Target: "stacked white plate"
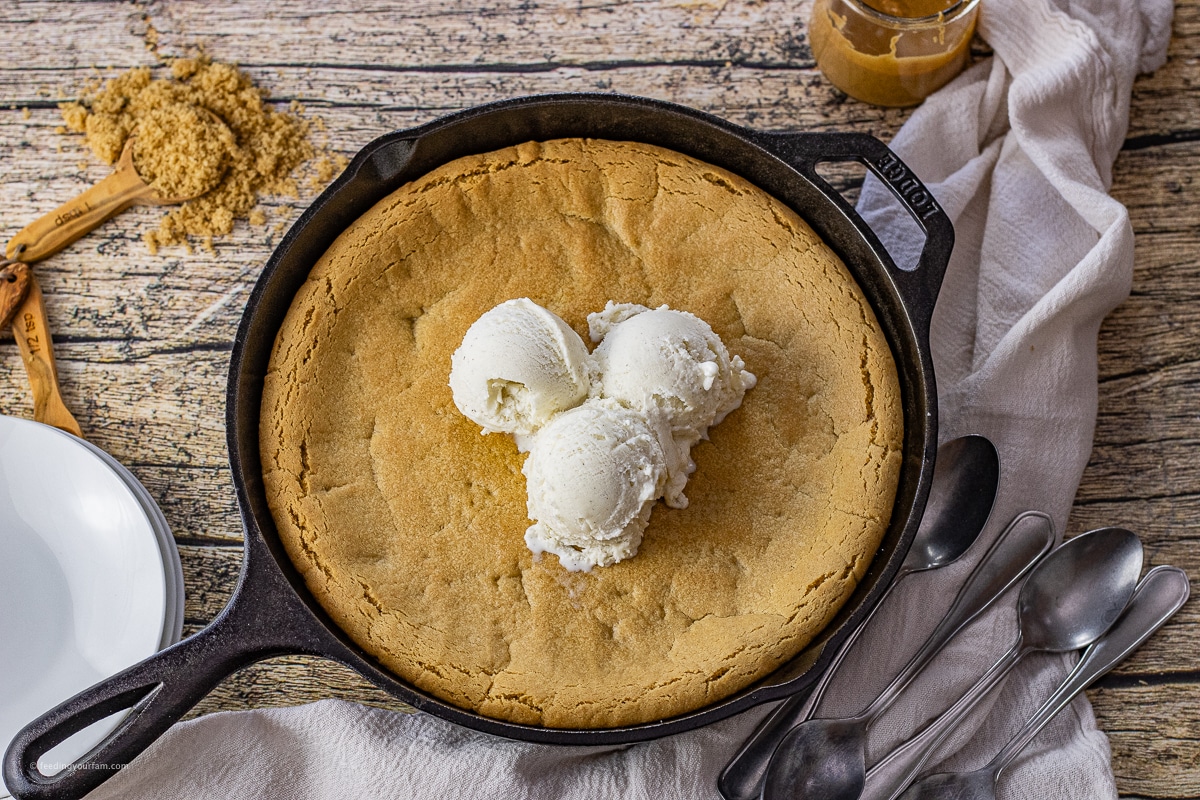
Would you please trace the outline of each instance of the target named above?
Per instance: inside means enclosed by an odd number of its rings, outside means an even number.
[[[180,639],[183,615],[183,581],[178,552],[166,521],[150,494],[126,468],[94,445],[46,425],[0,415],[0,749],[4,749],[24,725],[85,688],[128,667]],[[124,714],[107,718],[83,730],[49,751],[39,762],[40,771],[51,775],[91,749],[118,725]],[[9,795],[0,783],[0,798]]]

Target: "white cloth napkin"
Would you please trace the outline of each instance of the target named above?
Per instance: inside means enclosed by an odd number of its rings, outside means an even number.
[[[932,331],[944,439],[975,431],[989,436],[1002,452],[1003,484],[984,540],[958,565],[907,580],[867,634],[827,696],[821,713],[857,711],[929,631],[974,562],[1008,520],[1027,507],[1050,512],[1061,532],[1090,451],[1096,410],[1096,335],[1102,319],[1130,291],[1133,235],[1125,208],[1107,195],[1113,164],[1127,128],[1130,89],[1136,72],[1154,70],[1164,61],[1172,13],[1171,0],[984,0],[980,27],[995,53],[929,99],[900,131],[892,146],[931,187],[956,224],[957,246],[941,292]],[[715,776],[766,710],[761,708],[699,731],[621,749],[565,748],[520,744],[478,735],[423,714],[401,714],[335,700],[293,708],[214,714],[176,726],[139,758],[92,794],[92,798],[386,798],[716,798]],[[1087,699],[1081,698],[1035,741],[1000,783],[1000,798],[1115,798],[1107,738],[1097,729]],[[873,757],[949,703],[1008,646],[1015,629],[1011,603],[1003,603],[964,635],[873,731]],[[931,766],[960,769],[987,761],[1065,674],[1069,657],[1035,656],[1024,663],[994,700],[991,716],[977,714]],[[868,181],[860,206],[878,232],[900,231],[878,184]],[[895,253],[912,245],[888,235]]]
[[[840,673],[818,715],[855,713],[873,698],[934,626],[957,588],[1002,528],[1020,511],[1034,508],[1051,514],[1060,536],[1090,452],[1097,406],[1096,336],[1103,318],[1128,295],[1133,271],[1133,235],[1126,209],[1108,195],[1112,166],[1127,130],[1131,84],[1138,71],[1152,71],[1164,62],[1173,9],[1171,0],[983,0],[980,30],[996,57],[977,65],[926,102],[900,131],[891,146],[924,179],[955,222],[956,246],[938,301],[931,330],[943,439],[980,432],[995,442],[1001,454],[1002,480],[992,519],[976,547],[952,567],[915,576],[903,585]],[[1082,695],[1046,729],[1002,776],[998,787],[1000,799],[1116,798],[1107,739],[1096,727],[1090,704]],[[872,731],[870,761],[876,760],[964,692],[1016,637],[1015,597],[1009,597],[956,640]],[[990,760],[1062,680],[1076,656],[1030,656],[941,749],[926,769],[948,771],[977,768]],[[913,239],[886,235],[910,227],[877,181],[867,181],[859,207],[901,261],[915,261]]]

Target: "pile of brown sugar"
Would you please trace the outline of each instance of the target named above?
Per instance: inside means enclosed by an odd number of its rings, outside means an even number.
[[[169,78],[153,79],[149,67],[134,68],[104,82],[94,93],[61,107],[68,128],[84,133],[93,152],[110,165],[117,161],[128,138],[134,134],[134,163],[139,173],[162,197],[187,197],[203,191],[200,196],[168,211],[157,228],[143,237],[153,253],[161,246],[186,243],[189,236],[209,238],[230,233],[235,219],[248,217],[262,194],[299,196],[294,170],[315,155],[306,119],[273,109],[265,103],[266,93],[235,67],[198,57],[171,60]]]
[[[236,142],[231,131],[206,109],[184,104],[172,104],[148,110],[138,123],[133,143],[133,162],[139,177],[151,185],[161,198],[195,198],[217,187],[223,177],[236,150]]]

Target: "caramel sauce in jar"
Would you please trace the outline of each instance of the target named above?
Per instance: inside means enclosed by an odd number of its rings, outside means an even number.
[[[943,0],[815,0],[808,32],[811,48],[818,65],[831,83],[852,97],[875,105],[901,107],[915,105],[956,76],[965,66],[969,58],[969,45],[974,32],[979,0],[963,0],[950,4]]]

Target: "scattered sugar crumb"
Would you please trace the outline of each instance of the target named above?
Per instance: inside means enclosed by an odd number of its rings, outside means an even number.
[[[84,132],[86,129],[86,123],[88,112],[84,106],[77,102],[63,103],[59,107],[67,128],[76,132]]]
[[[310,188],[317,189],[327,184],[344,170],[349,161],[345,156],[336,153],[331,155],[323,155],[315,161],[315,170],[309,180]]]
[[[143,37],[146,50],[157,55],[159,42],[159,33],[149,20],[149,15],[145,14],[142,19],[146,24],[146,29]]]

